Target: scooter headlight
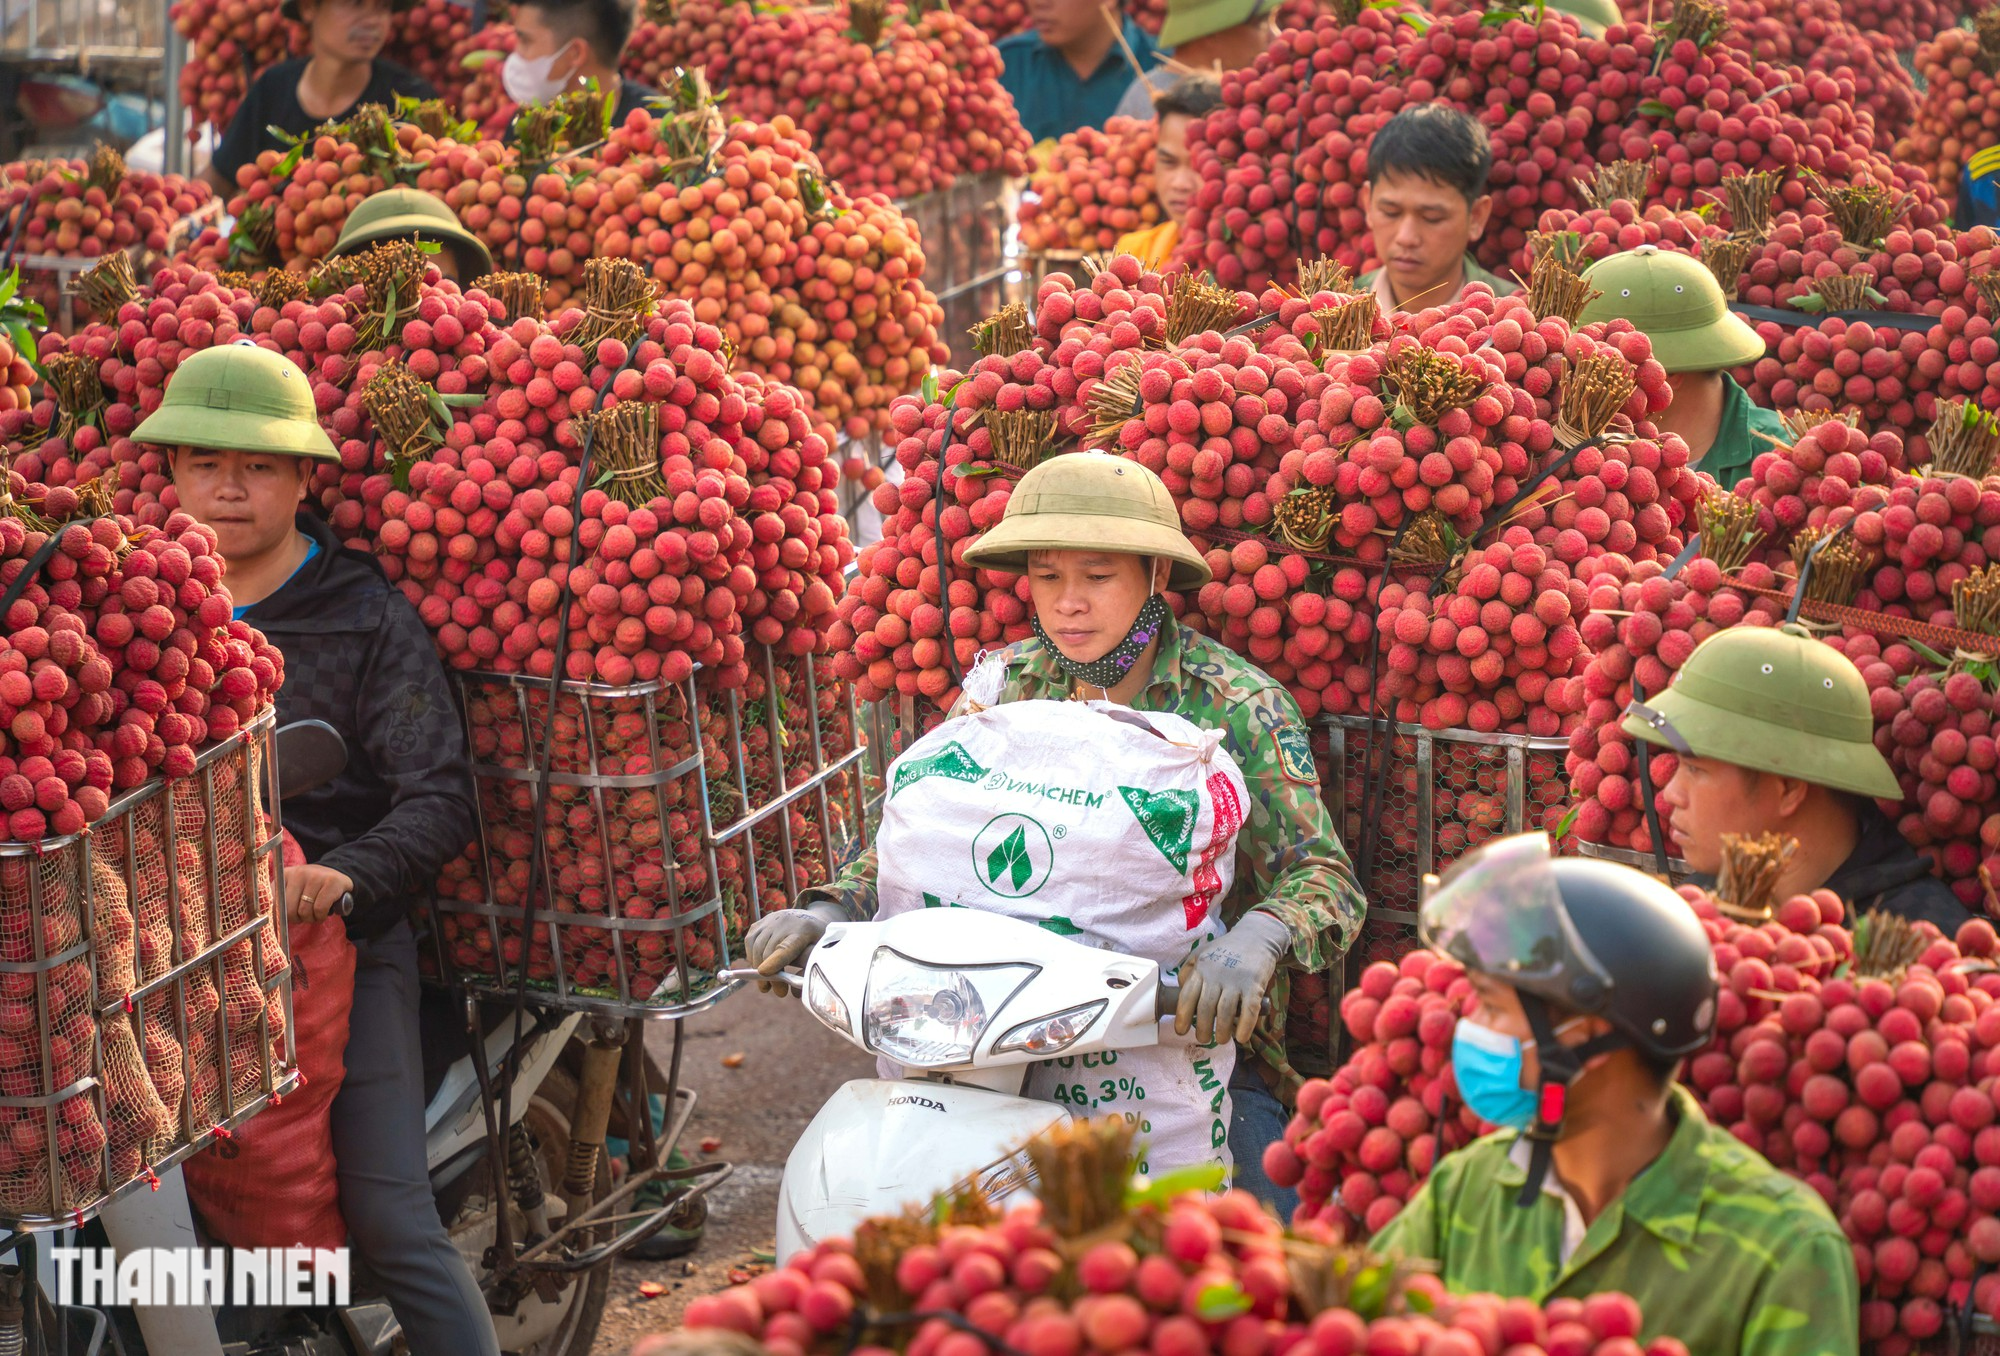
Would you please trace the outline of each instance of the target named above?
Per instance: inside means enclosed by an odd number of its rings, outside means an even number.
[[[806,1004],[810,1012],[824,1024],[842,1035],[848,1035],[853,1031],[849,1010],[821,969],[814,967],[809,978],[806,993]]]
[[[868,1048],[907,1066],[942,1068],[968,1063],[993,1015],[1041,969],[1031,964],[978,965],[943,968],[919,963],[887,947],[879,947],[871,963],[864,1010],[863,1041]]]
[[[1016,1026],[1006,1033],[993,1046],[994,1054],[1020,1049],[1042,1057],[1056,1055],[1083,1036],[1107,1006],[1107,1000],[1102,999]]]

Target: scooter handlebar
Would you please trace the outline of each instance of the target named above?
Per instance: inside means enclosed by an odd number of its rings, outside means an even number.
[[[795,992],[804,988],[803,977],[799,974],[789,970],[766,976],[755,969],[747,968],[721,970],[716,977],[724,982],[737,981],[754,982],[760,980],[780,982],[789,985]],[[1180,988],[1174,983],[1163,980],[1158,986],[1155,1003],[1156,1017],[1163,1018],[1173,1016],[1178,1008]]]

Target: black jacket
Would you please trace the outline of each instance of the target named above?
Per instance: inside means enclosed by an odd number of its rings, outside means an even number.
[[[1856,847],[1825,884],[1849,903],[1852,916],[1880,908],[1911,921],[1931,921],[1949,938],[1972,916],[1950,888],[1931,873],[1931,859],[1920,855],[1878,809],[1871,805],[1862,814]]]
[[[348,743],[349,765],[333,783],[285,802],[282,817],[311,862],[338,869],[354,881],[354,909],[346,928],[356,940],[381,936],[427,896],[444,864],[470,843],[475,831],[473,791],[463,730],[445,672],[418,614],[370,555],[343,548],[323,522],[302,512],[297,529],[318,543],[319,552],[287,583],[243,614],[284,654],[285,675],[276,700],[280,723],[316,718],[330,723]]]
[[[1909,920],[1931,922],[1950,938],[1971,915],[1950,888],[1931,873],[1930,858],[1919,855],[1888,819],[1871,803],[1860,815],[1857,843],[1849,856],[1823,884],[1847,902],[1849,926],[1860,915],[1878,908]],[[1688,877],[1689,883],[1712,890],[1716,878],[1698,873]]]

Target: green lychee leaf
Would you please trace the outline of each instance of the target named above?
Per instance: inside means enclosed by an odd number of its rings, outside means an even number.
[[[1226,1172],[1220,1164],[1209,1163],[1188,1166],[1167,1171],[1144,1185],[1129,1188],[1125,1196],[1128,1209],[1146,1205],[1166,1205],[1179,1196],[1199,1192],[1218,1192],[1225,1186]]]
[[[1195,1315],[1204,1322],[1216,1323],[1230,1320],[1250,1312],[1254,1305],[1247,1293],[1234,1281],[1206,1285],[1197,1295]]]

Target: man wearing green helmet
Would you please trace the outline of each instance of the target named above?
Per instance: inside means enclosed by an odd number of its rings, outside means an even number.
[[[1136,462],[1096,452],[1052,456],[1020,479],[1001,521],[965,552],[967,566],[1029,578],[1035,634],[986,660],[1001,667],[996,701],[1090,696],[1145,710],[1175,713],[1200,726],[1221,731],[1249,789],[1250,814],[1238,838],[1237,885],[1223,905],[1228,931],[1182,966],[1177,1031],[1194,1030],[1201,1041],[1236,1039],[1253,1057],[1236,1061],[1230,1143],[1239,1183],[1288,1216],[1297,1198],[1263,1176],[1263,1148],[1281,1135],[1300,1079],[1288,1058],[1281,1025],[1290,981],[1281,968],[1317,972],[1338,959],[1356,935],[1366,904],[1321,798],[1307,728],[1285,688],[1237,654],[1175,621],[1164,592],[1197,590],[1210,576],[1209,565],[1183,534],[1171,496],[1157,475]],[[811,949],[829,922],[866,919],[876,911],[876,859],[872,847],[829,884],[805,890],[795,908],[766,916],[746,936],[746,955],[764,974],[773,974]],[[1260,1021],[1260,1000],[1269,995],[1277,1018]]]
[[[332,783],[286,802],[286,822],[309,864],[285,871],[288,916],[309,923],[341,910],[357,953],[345,1078],[331,1106],[331,1126],[341,1204],[353,1247],[381,1285],[414,1351],[441,1356],[497,1356],[497,1338],[479,1285],[438,1218],[426,1157],[415,943],[407,916],[412,905],[473,836],[474,810],[467,752],[450,689],[423,622],[369,554],[345,548],[322,520],[303,508],[316,464],[340,459],[318,420],[309,380],[283,356],[243,341],[194,353],[172,374],[160,406],[133,431],[134,439],[170,449],[178,506],[216,532],[238,616],[260,629],[285,657],[285,677],[276,699],[280,721],[325,720],[347,741],[349,764]]]
[[[463,286],[493,271],[492,257],[485,244],[461,224],[451,209],[436,197],[410,186],[395,186],[373,194],[347,217],[331,254],[336,257],[351,254],[390,239],[410,239],[442,247],[436,261],[444,277]]]
[[[1667,691],[1631,704],[1622,726],[1628,734],[1677,755],[1674,774],[1659,791],[1660,808],[1671,813],[1671,839],[1675,852],[1706,878],[1719,870],[1722,834],[1780,834],[1799,843],[1776,887],[1779,899],[1826,886],[1861,911],[1877,907],[1912,920],[1930,921],[1949,936],[1971,915],[1874,803],[1903,799],[1899,781],[1873,742],[1873,720],[1865,681],[1847,658],[1798,627],[1738,627],[1714,634],[1695,649]]]
[[[1172,93],[1188,75],[1219,84],[1222,74],[1249,68],[1278,34],[1275,18],[1280,0],[1168,0],[1166,15],[1157,41],[1162,48],[1171,49],[1172,68],[1162,67],[1149,72],[1144,80],[1134,80],[1119,102],[1114,115],[1144,120],[1158,116],[1163,126],[1167,118],[1157,105]]]
[[[1748,473],[1756,455],[1791,443],[1776,412],[1757,407],[1729,374],[1729,369],[1753,364],[1765,355],[1765,343],[1748,323],[1728,309],[1727,297],[1706,265],[1692,256],[1644,245],[1596,262],[1585,275],[1599,295],[1586,304],[1578,323],[1588,324],[1623,318],[1650,338],[1654,356],[1664,367],[1674,394],[1670,406],[1653,417],[1662,432],[1680,435],[1689,447],[1690,463],[1729,490]]]
[[[1370,1243],[1378,1253],[1434,1262],[1447,1289],[1534,1300],[1618,1292],[1635,1298],[1641,1310],[1640,1342],[1671,1335],[1700,1356],[1852,1356],[1859,1344],[1859,1286],[1849,1241],[1819,1195],[1709,1121],[1695,1097],[1674,1080],[1681,1061],[1713,1038],[1718,986],[1713,953],[1701,923],[1675,891],[1637,870],[1607,862],[1553,857],[1546,834],[1532,833],[1494,840],[1462,858],[1426,898],[1419,916],[1422,941],[1465,967],[1476,1000],[1454,1029],[1451,1072],[1468,1107],[1501,1129],[1438,1161],[1427,1181]]]

